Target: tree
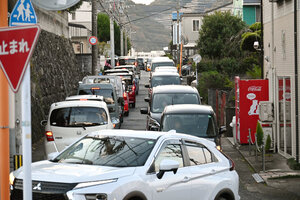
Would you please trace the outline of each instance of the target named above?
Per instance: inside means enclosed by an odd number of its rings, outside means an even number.
[[[109,16],[103,13],[99,13],[101,14],[98,14],[97,22],[98,32],[98,38],[99,42],[106,42],[110,41],[110,20]],[[116,24],[118,23],[114,22],[114,40],[115,50],[115,54],[120,55],[120,27]]]
[[[224,51],[228,40],[239,33],[243,29],[247,26],[240,18],[234,16],[229,12],[216,12],[213,14],[204,16],[202,25],[199,33],[198,48],[201,56],[206,56],[212,59],[219,58],[223,57]]]

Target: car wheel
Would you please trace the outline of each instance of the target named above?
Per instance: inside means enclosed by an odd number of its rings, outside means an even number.
[[[129,111],[128,111],[124,113],[124,116],[128,116],[129,115]]]
[[[130,200],[143,200],[141,198],[137,197],[133,197],[133,198],[128,199]]]
[[[123,123],[123,114],[120,119],[120,122]]]
[[[132,108],[135,108],[135,103],[132,103]]]

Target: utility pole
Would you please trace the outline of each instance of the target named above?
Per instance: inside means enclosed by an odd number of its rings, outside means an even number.
[[[179,14],[180,4],[180,0],[178,0],[177,3],[177,52],[176,67],[177,67],[180,61],[179,60],[180,55],[179,44],[180,44],[179,39]]]
[[[125,56],[129,55],[128,54],[128,50],[127,41],[127,35],[125,30],[125,36],[124,40],[125,44]]]
[[[123,46],[124,42],[123,35],[124,34],[123,30],[123,26],[120,26],[120,30],[121,34],[120,39],[120,44],[121,54],[119,55],[124,56],[124,44]]]
[[[9,185],[9,171],[10,167],[9,156],[9,88],[7,80],[2,70],[0,70],[0,126],[0,199],[6,200],[10,198],[9,196],[10,192]],[[0,27],[8,27],[8,19],[7,15],[8,11],[8,0],[0,0]]]
[[[111,65],[114,69],[115,65],[115,51],[114,47],[115,49],[114,44],[114,18],[111,14],[110,19],[110,37],[111,53]]]
[[[97,11],[96,0],[92,0],[92,35],[96,37],[97,37]],[[98,58],[98,45],[96,44],[97,45],[92,45],[92,69],[91,71],[92,75],[96,75],[97,62]]]

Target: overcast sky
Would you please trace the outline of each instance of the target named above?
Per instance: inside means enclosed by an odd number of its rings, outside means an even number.
[[[155,0],[133,0],[135,3],[139,3],[148,5],[154,1]]]

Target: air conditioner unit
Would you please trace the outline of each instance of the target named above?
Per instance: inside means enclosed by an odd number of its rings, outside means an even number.
[[[273,109],[273,103],[268,101],[260,101],[259,104],[259,117],[260,121],[265,122],[272,122],[274,118]]]

